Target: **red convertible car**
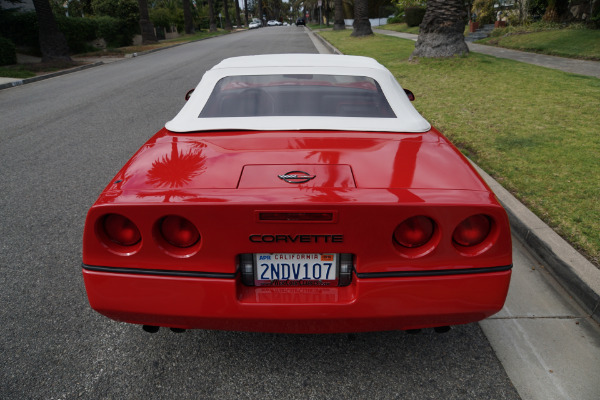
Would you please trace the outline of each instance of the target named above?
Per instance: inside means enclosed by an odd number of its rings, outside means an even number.
[[[413,95],[401,87],[389,71],[372,59],[354,56],[290,54],[230,58],[208,70],[179,114],[139,149],[99,196],[87,215],[83,240],[83,275],[91,308],[114,320],[143,325],[148,332],[163,327],[294,333],[322,333],[433,328],[443,332],[448,326],[479,321],[502,309],[509,286],[512,265],[510,229],[506,213],[490,189],[456,148],[415,110],[409,99]]]

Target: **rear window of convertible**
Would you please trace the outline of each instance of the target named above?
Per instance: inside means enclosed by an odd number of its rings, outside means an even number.
[[[396,118],[377,81],[369,77],[357,76],[302,74],[290,75],[266,75],[232,76],[223,78],[217,83],[199,117],[202,118],[281,116],[316,116],[339,117]]]

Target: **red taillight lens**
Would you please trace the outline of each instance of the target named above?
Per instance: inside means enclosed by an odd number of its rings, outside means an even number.
[[[176,247],[183,248],[189,247],[195,244],[199,241],[200,237],[198,230],[190,221],[182,217],[176,216],[167,216],[162,221],[160,225],[160,232],[164,239],[170,244]]]
[[[430,241],[434,234],[435,224],[433,220],[424,216],[416,216],[405,220],[395,229],[393,237],[397,243],[404,247],[411,248],[419,247]]]
[[[141,239],[141,235],[137,227],[130,219],[118,214],[109,214],[104,217],[103,224],[103,228],[106,235],[112,242],[122,246],[131,246],[137,244]]]
[[[459,224],[454,231],[452,238],[455,243],[461,246],[468,247],[477,245],[483,242],[488,236],[491,230],[491,221],[489,217],[483,214],[477,214],[466,219]]]

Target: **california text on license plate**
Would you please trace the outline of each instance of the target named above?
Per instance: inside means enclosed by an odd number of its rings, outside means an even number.
[[[324,254],[275,253],[259,253],[255,255],[255,285],[260,286],[332,286],[337,285],[338,255],[330,253]]]

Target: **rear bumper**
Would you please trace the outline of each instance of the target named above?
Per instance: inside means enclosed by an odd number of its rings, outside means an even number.
[[[510,267],[488,268],[482,273],[431,276],[377,277],[362,278],[355,275],[351,284],[346,287],[250,287],[243,285],[238,274],[224,277],[184,276],[123,272],[111,272],[111,268],[96,268],[83,265],[83,275],[89,300],[93,309],[114,320],[140,324],[192,329],[209,329],[291,333],[330,333],[413,329],[469,323],[481,320],[499,311],[505,302],[511,275]]]

